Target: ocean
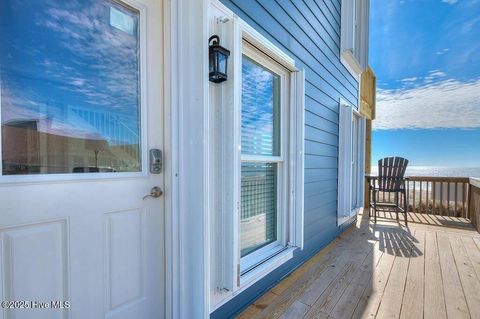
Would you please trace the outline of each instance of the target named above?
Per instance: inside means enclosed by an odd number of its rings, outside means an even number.
[[[464,168],[447,167],[425,166],[408,166],[405,176],[422,176],[445,177],[476,177],[480,178],[480,167],[470,167]],[[374,166],[372,163],[372,174],[377,174],[379,170],[375,162]]]

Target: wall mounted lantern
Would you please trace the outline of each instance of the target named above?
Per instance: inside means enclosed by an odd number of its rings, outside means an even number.
[[[220,45],[220,41],[218,35],[214,35],[209,38],[209,80],[215,83],[219,83],[223,82],[227,80],[227,63],[230,51]]]

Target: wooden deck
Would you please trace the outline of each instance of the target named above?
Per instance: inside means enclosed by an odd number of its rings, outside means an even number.
[[[480,234],[464,219],[451,217],[411,215],[408,229],[398,224],[390,215],[384,216],[374,225],[365,215],[359,217],[357,225],[348,230],[333,242],[259,299],[242,313],[238,318],[333,318],[337,319],[352,318],[423,318],[427,319],[458,318],[480,318]]]

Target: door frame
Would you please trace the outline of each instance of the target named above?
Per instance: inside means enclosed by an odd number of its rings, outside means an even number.
[[[210,314],[209,260],[210,256],[208,241],[209,227],[209,157],[210,151],[206,141],[209,141],[208,118],[208,22],[209,0],[164,0],[164,61],[165,137],[165,217],[166,299],[166,318],[208,318]]]

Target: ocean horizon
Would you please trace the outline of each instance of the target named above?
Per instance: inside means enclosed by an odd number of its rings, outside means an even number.
[[[405,176],[421,176],[444,177],[475,177],[480,178],[480,167],[452,167],[430,166],[408,166],[406,172]],[[376,164],[372,164],[372,174],[378,174],[378,168]]]

